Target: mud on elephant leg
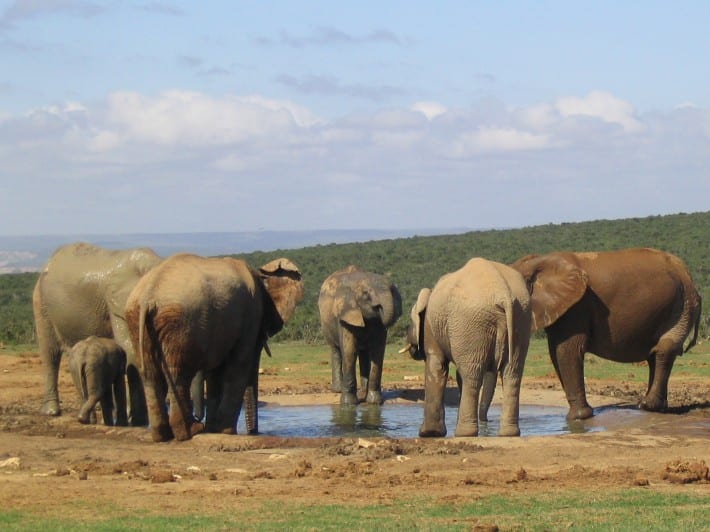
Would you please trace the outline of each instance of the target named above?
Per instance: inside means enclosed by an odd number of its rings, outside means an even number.
[[[668,408],[667,398],[669,377],[676,358],[682,351],[676,348],[675,344],[668,341],[665,345],[663,341],[654,349],[654,351],[647,360],[649,367],[649,382],[647,391],[645,396],[641,401],[639,407],[648,411],[662,411]]]
[[[340,349],[335,346],[331,346],[331,368],[332,372],[331,387],[331,392],[340,393],[342,390],[342,355]]]
[[[419,437],[444,437],[447,432],[445,421],[444,396],[446,384],[449,373],[449,363],[442,359],[444,357],[428,356],[425,362],[425,391],[424,420],[420,427],[419,432]]]
[[[194,435],[204,431],[204,425],[193,420],[190,397],[190,389],[193,375],[188,375],[184,372],[173,368],[167,376],[168,382],[168,395],[170,402],[169,423],[176,440],[181,441],[189,439]]]

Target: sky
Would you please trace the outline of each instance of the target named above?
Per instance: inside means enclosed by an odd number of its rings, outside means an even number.
[[[710,1],[386,1],[184,1],[0,0],[0,235],[347,229],[448,228],[488,229],[710,210]]]

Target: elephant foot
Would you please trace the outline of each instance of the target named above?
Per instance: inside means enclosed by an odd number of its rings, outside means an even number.
[[[85,417],[80,415],[77,419],[78,419],[79,423],[84,424],[91,424],[91,422],[88,416]]]
[[[447,432],[445,425],[441,425],[434,427],[429,427],[425,424],[421,424],[419,431],[419,436],[424,438],[431,437],[442,437],[446,436]]]
[[[647,396],[640,402],[639,407],[643,410],[655,412],[662,412],[668,408],[667,400],[649,396]]]
[[[165,424],[162,424],[152,428],[152,440],[155,442],[165,442],[173,439],[174,437],[173,432],[170,426]]]
[[[46,400],[42,405],[40,409],[40,413],[46,415],[53,416],[57,416],[61,415],[61,412],[58,401],[54,400]]]
[[[339,393],[342,391],[342,387],[341,383],[339,383],[335,382],[331,384],[330,390],[335,393]]]
[[[122,418],[117,418],[116,422],[116,426],[120,426],[124,427],[129,425],[128,420],[127,418],[124,418],[120,417]]]
[[[196,421],[195,421],[191,424],[190,429],[190,435],[193,436],[205,432],[205,426],[202,422]]]
[[[373,390],[367,392],[366,398],[366,402],[369,404],[376,404],[380,405],[384,402],[383,399],[382,395],[380,391],[371,391]]]
[[[130,416],[129,419],[130,426],[137,427],[143,427],[147,426],[149,423],[147,416]]]
[[[478,426],[476,425],[468,424],[464,426],[457,425],[455,433],[455,437],[478,437]]]
[[[589,405],[585,405],[587,406],[577,408],[571,407],[566,417],[568,421],[578,420],[582,420],[590,418],[594,416],[593,409]]]
[[[351,405],[349,406],[357,405],[359,401],[358,400],[357,396],[353,393],[343,392],[341,395],[340,401],[341,405]]]
[[[518,425],[502,425],[499,427],[498,436],[501,437],[520,437],[520,430]]]

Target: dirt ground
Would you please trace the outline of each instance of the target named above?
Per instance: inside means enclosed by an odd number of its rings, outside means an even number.
[[[64,364],[59,378],[63,415],[52,419],[38,414],[42,389],[42,369],[36,353],[13,356],[0,353],[0,508],[28,510],[47,516],[66,516],[80,519],[83,512],[95,514],[95,505],[138,511],[140,515],[233,512],[237,501],[241,510],[259,506],[266,501],[294,503],[385,503],[422,493],[436,493],[434,498],[454,505],[493,493],[551,493],[577,489],[593,492],[636,486],[666,492],[710,494],[710,385],[706,382],[671,379],[670,412],[659,422],[612,428],[606,431],[558,436],[524,436],[520,438],[415,439],[305,438],[202,434],[186,442],[152,443],[148,429],[80,425],[75,418],[79,403]],[[260,399],[266,403],[291,404],[337,403],[339,396],[311,384],[300,386],[275,375],[263,375]],[[596,382],[587,385],[592,406],[613,405],[625,407],[635,404],[641,389],[612,383]],[[559,384],[553,379],[526,379],[521,403],[566,406]],[[387,389],[408,390],[399,400],[421,397],[421,381],[386,382]],[[94,504],[76,504],[83,499]],[[422,419],[411,419],[417,427]]]

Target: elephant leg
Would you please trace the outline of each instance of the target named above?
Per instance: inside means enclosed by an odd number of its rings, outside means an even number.
[[[109,426],[114,426],[113,410],[114,406],[113,399],[111,391],[111,386],[107,387],[105,392],[101,394],[100,402],[101,406],[104,425]]]
[[[341,404],[346,405],[358,405],[358,400],[357,395],[356,370],[357,340],[354,333],[341,326],[340,343],[340,347],[342,355],[342,377]]]
[[[168,367],[166,369],[166,377],[168,385],[168,396],[170,404],[169,417],[169,423],[176,440],[180,441],[189,440],[193,435],[203,431],[203,427],[201,423],[193,423],[193,420],[190,397],[190,388],[194,375],[189,375],[188,372],[179,367]]]
[[[455,434],[456,437],[472,437],[478,435],[478,411],[479,395],[483,379],[483,372],[474,368],[473,371],[464,370],[462,373],[462,387]]]
[[[143,380],[136,366],[132,364],[128,364],[126,368],[126,379],[128,388],[129,412],[129,420],[131,426],[147,426],[149,420],[146,392],[144,388]]]
[[[649,386],[646,395],[639,405],[642,409],[650,411],[661,411],[667,408],[667,402],[668,384],[672,368],[675,360],[682,352],[681,348],[677,347],[676,343],[669,340],[662,340],[654,349],[649,359]]]
[[[376,331],[371,332],[369,342],[369,356],[367,357],[369,362],[369,377],[367,383],[367,389],[366,402],[372,404],[383,404],[383,399],[381,389],[381,381],[387,334],[385,327],[378,327]]]
[[[342,355],[339,347],[335,346],[331,346],[331,366],[332,372],[331,387],[331,391],[338,393],[342,392]]]
[[[205,403],[206,409],[205,420],[205,424],[208,431],[214,432],[215,430],[209,427],[216,427],[217,411],[221,400],[222,392],[221,379],[217,376],[220,374],[220,370],[207,371],[205,375],[206,381],[206,399]]]
[[[519,404],[522,369],[518,372],[510,369],[510,363],[503,371],[503,376],[502,380],[503,386],[503,399],[498,436],[513,437],[520,436],[519,421]]]
[[[367,348],[360,348],[357,352],[357,360],[360,380],[360,384],[357,393],[359,403],[360,402],[365,401],[368,393],[369,378],[370,376],[371,361],[370,354]]]
[[[258,386],[248,385],[246,388],[243,400],[243,405],[245,412],[245,421],[247,434],[254,435],[258,434]]]
[[[548,342],[550,349],[550,357],[557,371],[569,405],[569,410],[567,416],[567,420],[586,419],[593,416],[593,410],[587,401],[584,380],[584,354],[586,350],[586,336],[582,334],[571,335],[560,342],[551,340],[552,335],[548,330]]]
[[[112,388],[115,402],[116,412],[116,425],[121,426],[128,426],[126,389],[125,384],[125,379],[122,372],[114,379]]]
[[[248,376],[237,370],[226,371],[222,378],[221,387],[222,391],[214,422],[209,431],[227,434],[236,434],[236,427],[246,391],[248,382]]]
[[[191,383],[190,390],[190,394],[192,406],[192,412],[195,419],[199,421],[203,420],[205,413],[205,372],[201,370],[197,372]]]
[[[488,411],[493,398],[496,386],[497,375],[494,370],[487,370],[484,375],[480,399],[478,407],[478,418],[480,422],[488,422]]]
[[[79,422],[83,424],[92,424],[96,423],[95,408],[101,398],[98,392],[91,391],[82,405],[79,412],[78,417]]]
[[[449,372],[449,364],[443,355],[428,354],[425,363],[425,391],[424,420],[419,430],[419,437],[444,437],[447,432],[445,421],[444,396],[446,384]]]
[[[168,420],[168,415],[166,402],[167,394],[167,385],[164,375],[160,372],[154,370],[146,374],[146,378],[144,379],[145,393],[153,441],[160,442],[171,440],[174,436]]]
[[[43,401],[40,409],[40,413],[53,416],[59,416],[61,411],[58,394],[58,381],[59,369],[62,351],[56,340],[42,340],[42,335],[38,332],[39,344],[39,349],[44,370],[44,374],[45,388]]]

